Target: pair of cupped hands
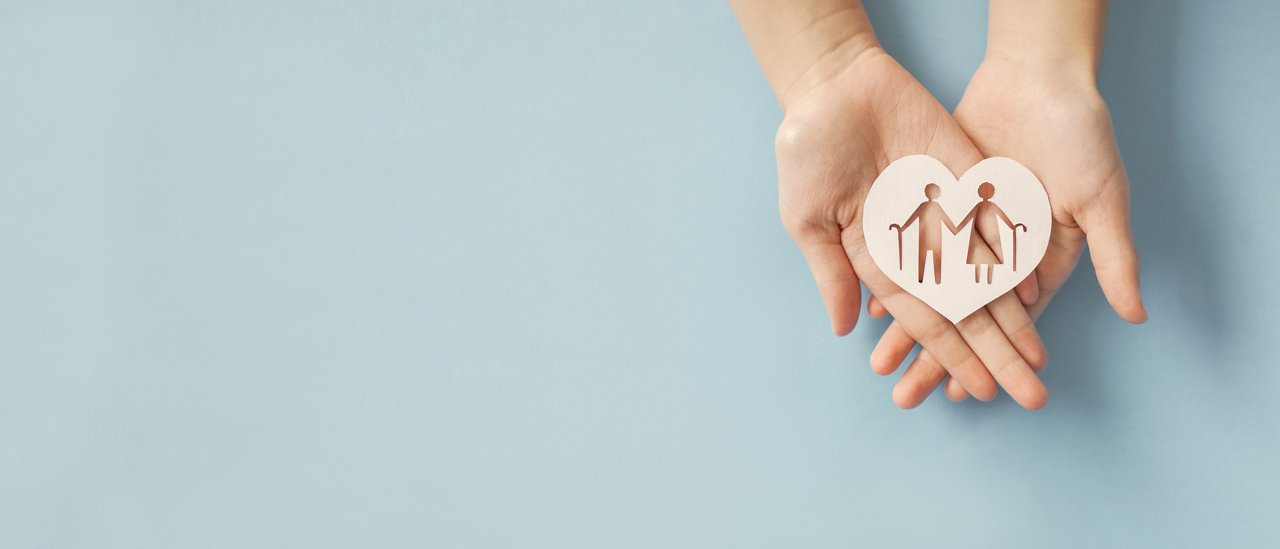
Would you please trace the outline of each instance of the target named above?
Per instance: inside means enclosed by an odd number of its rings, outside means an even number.
[[[1019,405],[1032,410],[1045,406],[1049,395],[1038,375],[1049,359],[1034,322],[1074,270],[1086,242],[1104,295],[1119,317],[1138,324],[1148,318],[1139,293],[1138,262],[1130,231],[1128,181],[1105,104],[1097,90],[1094,76],[989,55],[976,71],[954,113],[948,112],[921,84],[877,44],[859,44],[854,41],[833,50],[807,76],[785,91],[785,115],[776,138],[781,219],[807,260],[837,336],[852,332],[862,305],[861,283],[871,291],[866,311],[877,319],[889,313],[894,318],[870,356],[871,369],[884,376],[896,371],[918,342],[922,348],[893,388],[893,401],[903,409],[918,406],[943,382],[946,396],[957,402],[971,396],[989,402],[1002,387]],[[1053,222],[1049,246],[1041,263],[1021,285],[954,325],[880,272],[865,247],[861,217],[866,193],[879,173],[896,158],[921,153],[936,157],[958,176],[985,157],[1008,156],[1029,167],[1043,182],[1051,203]]]

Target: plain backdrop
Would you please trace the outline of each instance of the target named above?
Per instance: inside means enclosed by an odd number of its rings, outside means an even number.
[[[870,372],[866,357],[885,323],[865,319],[849,338],[833,337],[805,263],[777,221],[773,134],[781,115],[727,6],[715,1],[557,2],[0,2],[0,545],[6,548],[559,547],[1280,547],[1280,359],[1277,152],[1280,148],[1280,5],[1273,2],[1114,2],[1101,80],[1132,180],[1134,222],[1151,322],[1130,327],[1109,311],[1086,259],[1039,324],[1052,359],[1044,377],[1052,398],[1044,411],[1028,413],[1003,396],[992,404],[947,402],[940,393],[912,412],[891,405],[892,383]],[[884,0],[868,6],[885,47],[952,108],[984,51],[985,3]]]

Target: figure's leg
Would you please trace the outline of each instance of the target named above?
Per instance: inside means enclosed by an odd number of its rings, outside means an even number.
[[[993,272],[994,268],[994,264],[987,264],[987,283],[990,284],[992,283]]]
[[[921,245],[918,255],[918,283],[923,283],[925,272],[924,271],[928,249]]]
[[[939,249],[934,251],[934,261],[933,268],[934,272],[935,284],[941,284],[941,276],[942,266],[941,249]]]

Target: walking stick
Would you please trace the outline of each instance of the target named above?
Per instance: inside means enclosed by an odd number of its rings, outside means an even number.
[[[1027,227],[1023,224],[1020,223],[1013,226],[1013,270],[1016,271],[1017,269],[1017,236],[1018,232],[1017,230],[1020,226],[1025,233],[1027,231]]]
[[[903,228],[897,224],[891,224],[889,228],[891,230],[897,230],[897,238],[899,261],[899,269],[903,271],[903,263],[902,240],[902,232]]]

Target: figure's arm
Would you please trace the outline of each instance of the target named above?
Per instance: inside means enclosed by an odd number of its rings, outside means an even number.
[[[960,227],[953,224],[949,217],[945,212],[946,211],[941,211],[941,217],[945,225],[952,234],[955,235],[959,233],[963,226],[963,223]],[[941,210],[941,207],[938,208]]]
[[[927,204],[923,204],[915,210],[901,226],[901,230],[905,231],[908,227],[918,219],[919,219],[923,211]]]
[[[977,214],[978,208],[976,205],[962,220],[956,227],[952,234],[957,234],[961,230],[973,220]]]
[[[1005,213],[1003,210],[993,204],[993,208],[1000,219],[1011,229],[1015,229],[1015,225]]]

